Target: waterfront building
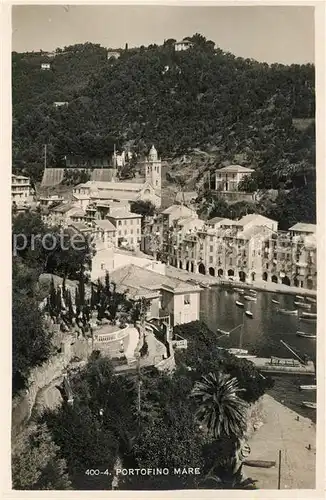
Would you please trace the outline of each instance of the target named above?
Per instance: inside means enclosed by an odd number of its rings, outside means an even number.
[[[183,220],[177,221],[170,232],[168,242],[169,256],[168,261],[174,266],[187,271],[215,276],[224,279],[232,279],[249,283],[268,281],[294,286],[315,289],[317,284],[316,255],[316,226],[304,224],[297,224],[287,231],[279,231],[277,222],[257,214],[249,214],[237,221],[216,217],[206,222],[193,219],[192,227],[185,224],[185,231],[182,230]]]
[[[18,207],[18,205],[27,204],[32,201],[32,190],[30,180],[30,178],[25,176],[12,174],[11,195],[12,203],[15,203]]]
[[[200,287],[175,278],[170,277],[152,270],[131,264],[113,271],[110,276],[112,280],[117,286],[117,291],[126,292],[130,296],[135,299],[143,297],[150,301],[150,307],[147,314],[149,319],[169,316],[171,326],[198,320],[200,311]]]
[[[147,217],[144,221],[142,232],[142,249],[144,252],[155,256],[164,254],[168,256],[170,249],[171,242],[170,240],[170,236],[174,223],[181,218],[193,217],[198,218],[195,210],[184,205],[179,205],[175,204],[163,210],[158,214],[152,217]]]

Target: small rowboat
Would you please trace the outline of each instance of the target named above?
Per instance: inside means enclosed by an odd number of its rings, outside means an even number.
[[[300,307],[298,308],[307,309],[311,309],[311,304],[307,304],[302,302],[294,302],[294,305]]]
[[[276,304],[280,304],[280,302],[278,300],[272,299],[272,303]]]
[[[283,314],[289,315],[293,315],[294,316],[298,314],[298,310],[292,310],[282,309],[278,309],[278,313],[279,312]]]
[[[253,313],[251,311],[247,310],[245,312],[246,316],[251,317],[249,318],[253,318]]]
[[[301,390],[316,390],[317,386],[315,385],[300,385],[299,388]]]
[[[244,307],[244,304],[242,302],[238,301],[235,302],[238,307]]]
[[[309,322],[314,322],[314,323],[316,322],[316,318],[310,318],[302,316],[300,316],[299,319],[300,321]]]
[[[256,302],[257,300],[257,298],[252,296],[244,295],[244,299],[248,301],[252,301]]]
[[[317,404],[316,402],[312,402],[304,401],[303,400],[302,405],[307,408],[315,409],[317,408]]]
[[[275,461],[254,460],[253,460],[246,460],[242,463],[245,465],[249,467],[268,468],[275,467],[276,463]]]
[[[249,291],[251,294],[256,296],[257,294],[258,293],[254,290],[253,289],[249,289]]]
[[[223,335],[229,335],[229,332],[218,328],[217,331],[218,334]]]
[[[317,313],[302,312],[301,317],[304,318],[309,318],[316,319],[317,317]]]
[[[296,295],[295,297],[297,300],[304,301],[304,297],[299,295]]]
[[[244,354],[237,354],[235,355],[237,358],[244,359],[253,359],[257,357],[256,355]]]
[[[244,292],[244,289],[239,288],[235,287],[234,286],[234,291],[241,293]]]
[[[296,334],[297,336],[307,338],[316,339],[316,334],[308,333],[300,331],[297,331]]]
[[[316,304],[317,302],[318,301],[314,298],[310,297],[306,297],[306,301],[312,303],[312,304]]]
[[[246,355],[248,354],[248,350],[243,349],[239,348],[230,348],[226,350],[231,354],[236,355]]]

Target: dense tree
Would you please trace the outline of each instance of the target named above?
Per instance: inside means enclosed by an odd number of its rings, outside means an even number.
[[[149,201],[139,200],[131,203],[131,212],[139,214],[143,216],[153,216],[155,212],[155,206]]]
[[[20,442],[13,451],[12,460],[12,485],[14,490],[49,490],[58,489],[62,490],[71,489],[71,485],[68,477],[66,463],[60,456],[59,451],[59,447],[55,445],[46,426],[44,424],[25,432],[20,438]]]
[[[35,287],[37,275],[34,271],[29,269],[22,263],[18,260],[14,258],[13,266],[12,318],[13,322],[12,329],[12,389],[14,394],[26,386],[30,370],[37,365],[41,364],[48,358],[52,351],[51,338],[51,333],[47,331],[44,327],[41,313],[39,309],[39,304]]]

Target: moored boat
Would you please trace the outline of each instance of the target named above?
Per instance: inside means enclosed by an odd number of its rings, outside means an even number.
[[[217,331],[218,334],[225,335],[229,335],[229,332],[218,328]]]
[[[301,315],[302,318],[309,318],[316,319],[317,317],[317,313],[302,312]]]
[[[253,318],[253,313],[251,311],[247,310],[245,312],[246,316],[251,317],[249,318]]]
[[[257,357],[256,355],[246,354],[237,354],[235,355],[237,358],[244,359],[253,359]]]
[[[316,390],[317,386],[314,384],[310,385],[300,385],[299,388],[301,390]]]
[[[244,299],[248,301],[252,301],[256,302],[257,300],[257,298],[252,296],[246,295],[244,295]]]
[[[298,314],[298,310],[289,310],[280,308],[279,310],[278,308],[278,312],[282,313],[283,314],[289,315],[293,315],[293,316]]]
[[[307,408],[316,409],[317,407],[317,403],[315,402],[304,401],[303,400],[302,405]]]
[[[318,301],[314,298],[310,297],[306,297],[306,301],[312,303],[312,304],[316,304],[317,302]]]
[[[256,296],[257,294],[257,292],[255,290],[251,289],[249,289],[249,291],[252,295]]]
[[[238,301],[235,302],[238,307],[244,307],[244,304],[242,302]]]
[[[278,300],[272,299],[272,303],[276,304],[280,304],[280,302]]]
[[[314,323],[316,322],[316,318],[307,317],[303,316],[301,316],[300,315],[299,320],[306,322],[314,322]]]
[[[228,348],[227,350],[230,354],[239,355],[246,355],[248,354],[248,350],[243,349],[239,348]]]
[[[301,301],[297,302],[295,300],[294,305],[300,307],[298,308],[307,309],[311,309],[311,304],[303,303],[305,302],[299,302]]]
[[[304,301],[304,297],[299,295],[297,295],[294,297],[298,300]]]
[[[303,332],[301,331],[297,331],[296,334],[297,336],[307,338],[316,339],[316,334]]]
[[[234,287],[234,291],[241,293],[245,291],[243,290],[245,289]]]

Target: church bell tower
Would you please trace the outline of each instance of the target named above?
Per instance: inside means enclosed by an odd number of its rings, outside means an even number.
[[[149,182],[154,187],[156,191],[161,191],[161,159],[158,158],[158,154],[156,149],[153,144],[150,150],[147,160],[145,162],[145,176],[146,182]]]

